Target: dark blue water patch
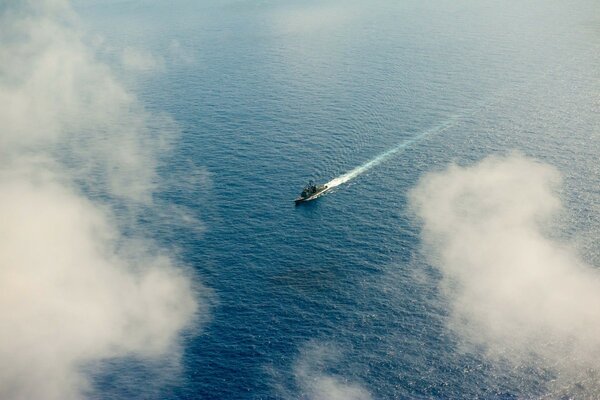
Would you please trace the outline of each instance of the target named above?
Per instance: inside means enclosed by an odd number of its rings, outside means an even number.
[[[155,378],[150,363],[129,359],[111,362],[97,374],[98,398],[260,399],[297,398],[302,389],[293,367],[312,343],[341,348],[341,356],[322,371],[362,384],[377,399],[498,399],[535,398],[543,395],[554,376],[541,365],[515,367],[487,360],[484,349],[464,353],[460,340],[447,327],[450,310],[439,288],[440,272],[428,265],[420,243],[420,227],[407,209],[407,193],[426,173],[445,169],[449,164],[470,165],[491,154],[505,154],[515,149],[556,166],[567,177],[563,197],[572,213],[572,235],[597,225],[598,137],[591,134],[600,121],[590,104],[597,93],[597,56],[583,45],[598,39],[575,29],[578,11],[560,20],[548,4],[503,7],[486,1],[478,5],[381,1],[371,7],[362,6],[350,24],[320,26],[320,32],[276,32],[273,17],[288,8],[312,11],[300,2],[231,2],[224,6],[211,2],[175,2],[181,7],[115,5],[96,20],[121,41],[146,45],[166,60],[166,70],[131,83],[150,112],[167,112],[181,129],[173,151],[160,160],[160,190],[155,196],[156,204],[179,207],[197,218],[203,229],[198,230],[151,208],[139,218],[145,233],[179,256],[215,294],[209,322],[183,340],[182,370],[176,379],[148,392],[134,390]],[[375,168],[310,203],[295,208],[293,200],[309,177],[325,183],[455,115],[459,116],[457,125],[412,145]],[[168,48],[174,39],[191,55],[192,63],[169,61]],[[205,182],[195,185],[189,172],[205,174]],[[597,245],[591,245],[588,258],[597,260]],[[579,11],[589,8],[589,2],[581,1]]]

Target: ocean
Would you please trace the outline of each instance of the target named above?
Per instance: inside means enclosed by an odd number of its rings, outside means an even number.
[[[140,220],[151,239],[175,254],[206,290],[198,295],[207,306],[202,322],[182,334],[180,362],[167,367],[131,357],[109,360],[94,374],[92,398],[233,399],[471,399],[556,398],[580,393],[592,399],[600,393],[585,386],[553,385],[564,373],[542,358],[512,363],[512,353],[496,343],[471,343],[453,327],[455,307],[443,288],[444,271],[428,258],[420,220],[409,205],[409,193],[427,173],[444,171],[452,164],[465,169],[490,156],[506,157],[514,153],[554,167],[563,178],[556,191],[565,209],[547,235],[577,247],[577,253],[587,265],[600,266],[600,200],[599,181],[600,5],[595,1],[371,1],[147,1],[75,2],[81,24],[112,46],[138,48],[153,56],[132,72],[108,51],[101,55],[149,112],[169,116],[179,129],[169,151],[162,154],[158,171],[163,183],[154,198],[182,209],[195,223],[186,225],[168,213],[148,213]],[[309,178],[321,184],[337,179],[335,189],[315,201],[296,206],[293,201]],[[490,357],[490,347],[506,357]],[[465,251],[477,249],[475,241]]]

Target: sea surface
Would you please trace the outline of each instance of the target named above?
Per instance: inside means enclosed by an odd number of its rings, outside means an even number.
[[[443,170],[451,163],[470,166],[489,155],[505,155],[515,151],[556,167],[564,177],[559,195],[566,208],[564,228],[555,234],[565,239],[579,238],[581,256],[591,265],[600,266],[600,163],[600,4],[595,0],[533,1],[294,1],[76,1],[81,25],[114,46],[141,49],[153,58],[132,73],[107,52],[104,56],[150,112],[169,115],[181,131],[161,161],[160,173],[164,183],[155,198],[182,207],[199,222],[192,227],[160,214],[144,216],[149,236],[175,253],[205,287],[206,320],[183,335],[181,363],[167,379],[139,359],[110,361],[94,379],[98,398],[225,399],[318,399],[307,387],[321,376],[335,377],[336,382],[362,388],[375,399],[500,399],[537,398],[548,394],[554,374],[542,365],[516,368],[509,363],[492,362],[483,351],[464,351],[460,340],[447,325],[449,309],[439,289],[440,274],[423,256],[419,223],[407,208],[407,193],[426,172]],[[293,201],[309,178],[322,183],[339,177],[391,150],[383,159],[353,176],[317,201],[295,207]]]

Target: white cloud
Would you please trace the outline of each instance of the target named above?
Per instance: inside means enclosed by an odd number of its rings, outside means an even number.
[[[177,360],[179,334],[194,323],[205,308],[197,298],[200,287],[175,259],[139,234],[134,226],[129,225],[127,237],[121,231],[122,223],[130,219],[83,193],[97,193],[133,208],[139,205],[152,209],[152,193],[158,181],[155,170],[158,154],[168,148],[177,127],[169,117],[149,114],[117,80],[108,66],[100,63],[83,43],[76,21],[65,1],[28,2],[24,1],[0,9],[0,136],[0,348],[0,399],[81,399],[90,389],[90,377],[82,368],[110,358],[128,356]]]
[[[301,392],[301,398],[306,398],[312,400],[369,400],[372,398],[369,392],[359,384],[347,380],[342,377],[326,372],[326,367],[328,363],[335,362],[340,356],[340,352],[333,346],[329,346],[321,344],[313,344],[306,347],[303,351],[301,356],[294,365],[294,375]]]
[[[547,235],[555,217],[561,210],[561,203],[555,191],[561,181],[560,174],[552,167],[517,154],[505,157],[490,157],[471,167],[450,166],[446,171],[426,175],[410,193],[411,206],[423,222],[423,243],[432,263],[443,272],[443,290],[449,301],[451,313],[451,328],[470,344],[484,349],[493,360],[501,359],[519,365],[538,365],[557,374],[558,378],[550,390],[572,394],[579,389],[595,398],[600,393],[596,371],[600,368],[600,277],[593,267],[585,263],[569,245]]]
[[[3,317],[0,356],[5,367],[0,374],[0,393],[2,398],[40,398],[53,399],[76,398],[86,386],[86,379],[77,369],[85,362],[136,353],[146,356],[154,356],[174,349],[178,332],[189,323],[197,308],[190,281],[167,255],[156,254],[141,243],[127,243],[115,228],[109,211],[97,206],[77,193],[51,178],[32,179],[19,176],[0,179],[0,238],[0,312]]]
[[[137,201],[148,201],[156,181],[155,166],[157,155],[168,149],[172,134],[177,129],[171,119],[162,115],[151,115],[144,111],[134,96],[117,81],[109,67],[97,61],[91,51],[81,42],[81,34],[73,22],[62,22],[62,13],[42,4],[35,7],[36,13],[27,13],[32,7],[24,5],[19,13],[7,11],[1,15],[3,45],[0,49],[0,61],[3,78],[0,82],[0,102],[7,106],[0,108],[2,131],[0,138],[0,153],[4,160],[14,159],[24,152],[49,152],[67,150],[71,172],[78,178],[89,180],[94,178],[95,184],[107,186],[114,195]]]

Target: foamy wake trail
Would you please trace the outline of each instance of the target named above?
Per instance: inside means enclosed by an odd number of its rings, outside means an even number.
[[[459,118],[459,116],[455,115],[438,125],[422,132],[411,138],[399,144],[393,148],[379,155],[373,159],[359,166],[344,174],[329,181],[326,185],[331,188],[338,186],[351,180],[390,158],[407,147],[422,140],[430,135],[442,132],[455,125]]]

